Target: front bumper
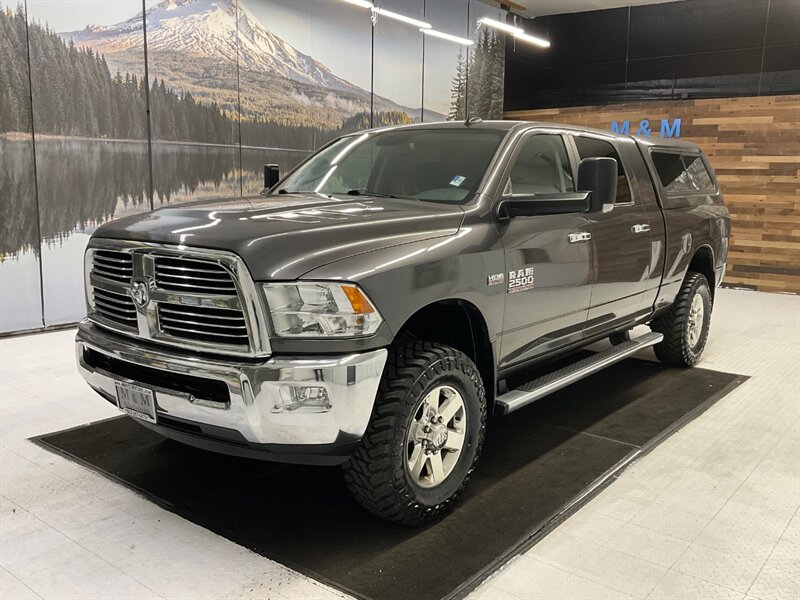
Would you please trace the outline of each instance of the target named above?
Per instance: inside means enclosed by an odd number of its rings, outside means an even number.
[[[190,355],[110,332],[86,319],[78,325],[76,352],[79,371],[92,388],[115,405],[115,380],[133,383],[155,390],[157,424],[141,423],[167,436],[200,447],[229,454],[273,460],[311,464],[336,464],[345,461],[357,446],[368,424],[387,354],[385,349],[341,356],[274,357],[264,362],[243,362]]]

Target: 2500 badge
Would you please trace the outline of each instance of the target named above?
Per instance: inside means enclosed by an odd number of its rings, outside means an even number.
[[[514,293],[529,290],[534,287],[534,267],[526,267],[521,269],[508,271],[508,293]]]

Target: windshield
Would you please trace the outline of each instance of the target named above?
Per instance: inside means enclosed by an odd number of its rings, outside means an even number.
[[[387,196],[426,200],[460,202],[474,194],[506,132],[501,130],[418,129],[414,128],[352,135],[341,138],[308,160],[283,182],[280,193],[309,192],[331,195],[338,194]]]

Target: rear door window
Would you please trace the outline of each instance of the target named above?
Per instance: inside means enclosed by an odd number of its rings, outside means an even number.
[[[714,192],[715,188],[713,181],[704,162],[700,156],[692,155],[681,155],[689,177],[697,191],[710,193]]]
[[[698,155],[682,154],[670,152],[652,152],[652,159],[661,183],[667,195],[677,195],[701,192],[706,193],[713,193],[715,189],[714,183],[702,158]]]

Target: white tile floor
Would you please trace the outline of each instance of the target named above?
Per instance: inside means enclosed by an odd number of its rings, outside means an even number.
[[[709,344],[701,366],[750,375],[751,379],[627,470],[615,483],[539,543],[485,582],[471,598],[542,598],[797,599],[800,593],[800,297],[720,290]],[[89,392],[73,369],[72,330],[0,340],[0,596],[5,598],[340,598],[345,596],[192,524],[91,471],[35,446],[26,438],[118,414],[115,409]]]

